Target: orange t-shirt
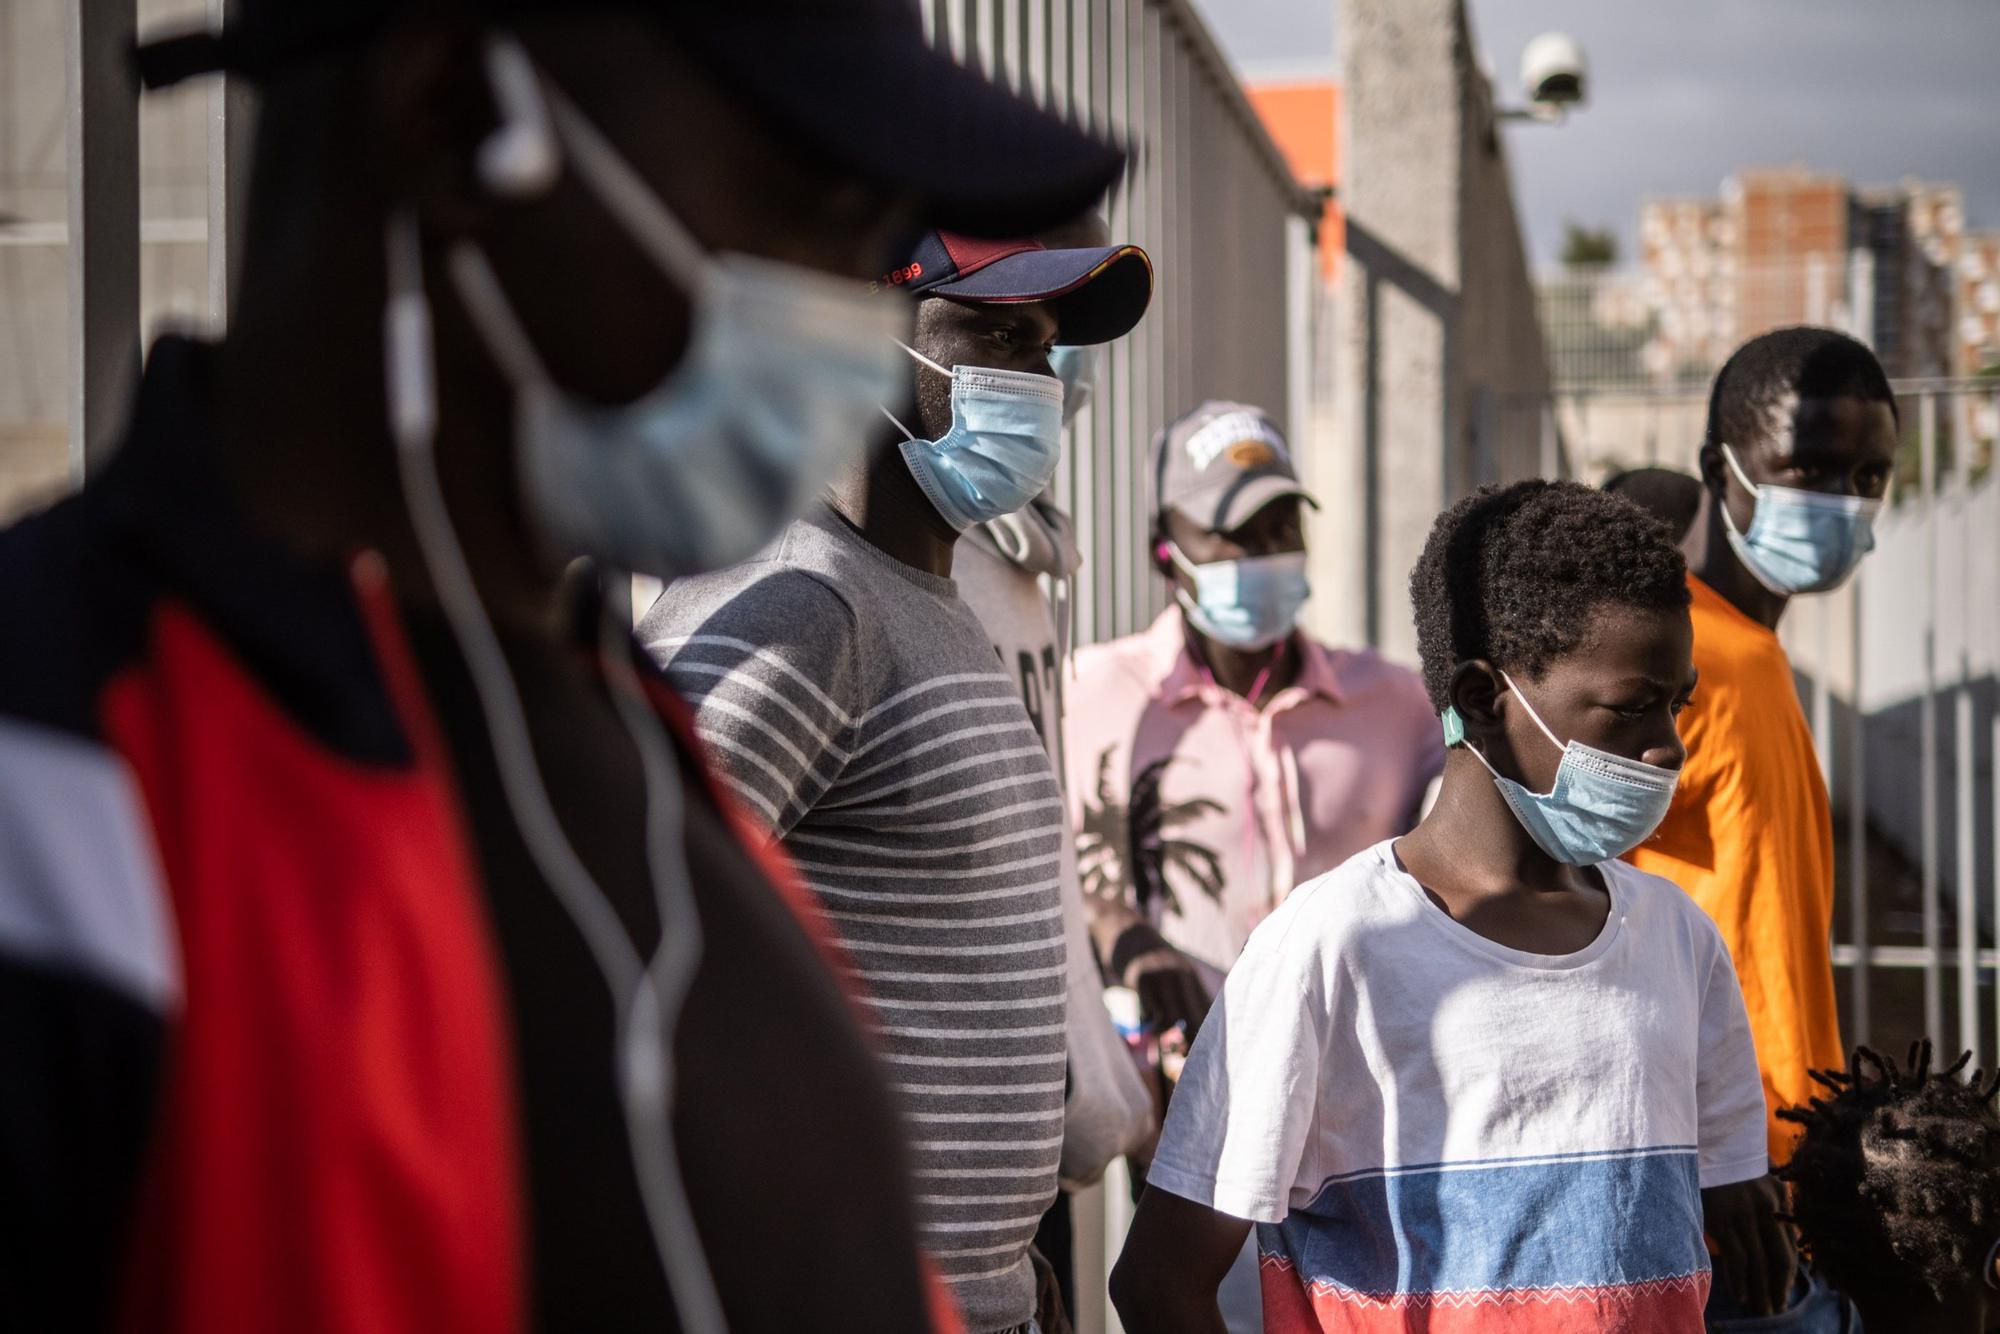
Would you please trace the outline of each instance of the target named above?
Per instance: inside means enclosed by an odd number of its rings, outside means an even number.
[[[1697,688],[1678,725],[1688,753],[1673,805],[1656,835],[1627,856],[1633,864],[1683,886],[1717,924],[1730,950],[1745,999],[1762,1075],[1771,1156],[1779,1164],[1788,1159],[1800,1128],[1775,1117],[1777,1108],[1805,1104],[1815,1090],[1806,1071],[1843,1067],[1830,953],[1833,851],[1828,797],[1787,657],[1775,635],[1690,574]]]

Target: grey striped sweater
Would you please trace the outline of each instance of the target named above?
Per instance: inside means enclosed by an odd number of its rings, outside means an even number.
[[[1026,1248],[1056,1189],[1065,1091],[1064,940],[1058,886],[1063,807],[1044,747],[982,627],[948,580],[919,572],[876,549],[823,509],[800,521],[754,562],[670,586],[643,620],[639,635],[695,709],[696,723],[731,787],[775,829],[848,947],[879,1020],[882,1054],[903,1097],[925,1242],[975,1332],[1011,1328],[1033,1315],[1033,1279]]]

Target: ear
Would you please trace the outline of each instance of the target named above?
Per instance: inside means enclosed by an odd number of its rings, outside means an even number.
[[[1505,690],[1498,670],[1483,658],[1460,663],[1453,671],[1447,690],[1447,700],[1458,714],[1469,738],[1478,740],[1505,731],[1499,711],[1499,697]]]
[[[1148,554],[1157,573],[1170,582],[1174,581],[1175,573],[1169,552],[1169,541],[1163,525],[1156,524],[1149,539]]]
[[[482,181],[477,167],[480,149],[502,122],[487,75],[482,29],[440,8],[397,23],[375,46],[366,70],[364,110],[370,121],[383,191],[388,198],[413,205],[429,231],[451,237],[478,233],[501,202]]]
[[[1698,454],[1697,461],[1700,478],[1705,487],[1718,501],[1727,495],[1727,466],[1719,443],[1710,439],[1704,441]]]

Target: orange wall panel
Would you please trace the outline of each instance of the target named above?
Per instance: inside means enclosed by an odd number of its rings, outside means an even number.
[[[1338,185],[1338,124],[1340,89],[1336,81],[1322,80],[1246,83],[1245,92],[1296,177],[1309,187],[1329,187]],[[1336,278],[1344,248],[1342,217],[1336,200],[1328,200],[1324,207],[1318,234],[1318,244],[1322,273],[1329,284]]]

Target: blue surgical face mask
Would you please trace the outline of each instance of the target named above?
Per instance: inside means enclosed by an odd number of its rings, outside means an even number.
[[[582,114],[551,89],[551,117],[574,173],[692,302],[689,344],[682,359],[657,386],[624,406],[597,406],[563,390],[549,377],[482,252],[462,243],[448,255],[452,276],[479,333],[515,387],[518,477],[526,505],[558,556],[589,555],[619,568],[669,577],[727,566],[755,554],[804,508],[862,447],[879,404],[898,391],[903,371],[893,342],[910,328],[909,303],[799,266],[731,253],[710,255]]]
[[[1289,635],[1310,592],[1304,551],[1197,564],[1188,561],[1175,543],[1168,542],[1169,559],[1194,582],[1194,595],[1177,586],[1176,597],[1193,627],[1208,638],[1236,649],[1256,650],[1270,646]]]
[[[1068,427],[1089,400],[1098,363],[1099,347],[1065,344],[1054,347],[1049,356],[1051,369],[1064,388],[1062,422]]]
[[[1739,559],[1764,588],[1782,596],[1831,590],[1841,585],[1875,545],[1872,523],[1883,505],[1880,500],[1750,483],[1728,443],[1720,447],[1730,470],[1755,501],[1754,515],[1746,532],[1739,533],[1726,505],[1721,506],[1728,541]]]
[[[1020,510],[1042,492],[1053,479],[1060,460],[1064,389],[1060,381],[1050,376],[1001,369],[959,366],[948,370],[906,346],[910,356],[951,379],[952,426],[939,440],[919,440],[886,409],[882,410],[906,437],[900,448],[913,477],[941,516],[958,532]]]
[[[1462,721],[1452,707],[1443,716],[1447,746],[1462,744],[1488,769],[1505,801],[1539,848],[1552,859],[1570,865],[1592,865],[1621,856],[1651,835],[1665,817],[1677,786],[1679,771],[1619,756],[1572,741],[1566,744],[1557,739],[1504,671],[1501,677],[1541,731],[1563,754],[1551,791],[1537,795],[1518,782],[1501,775],[1465,737]]]

